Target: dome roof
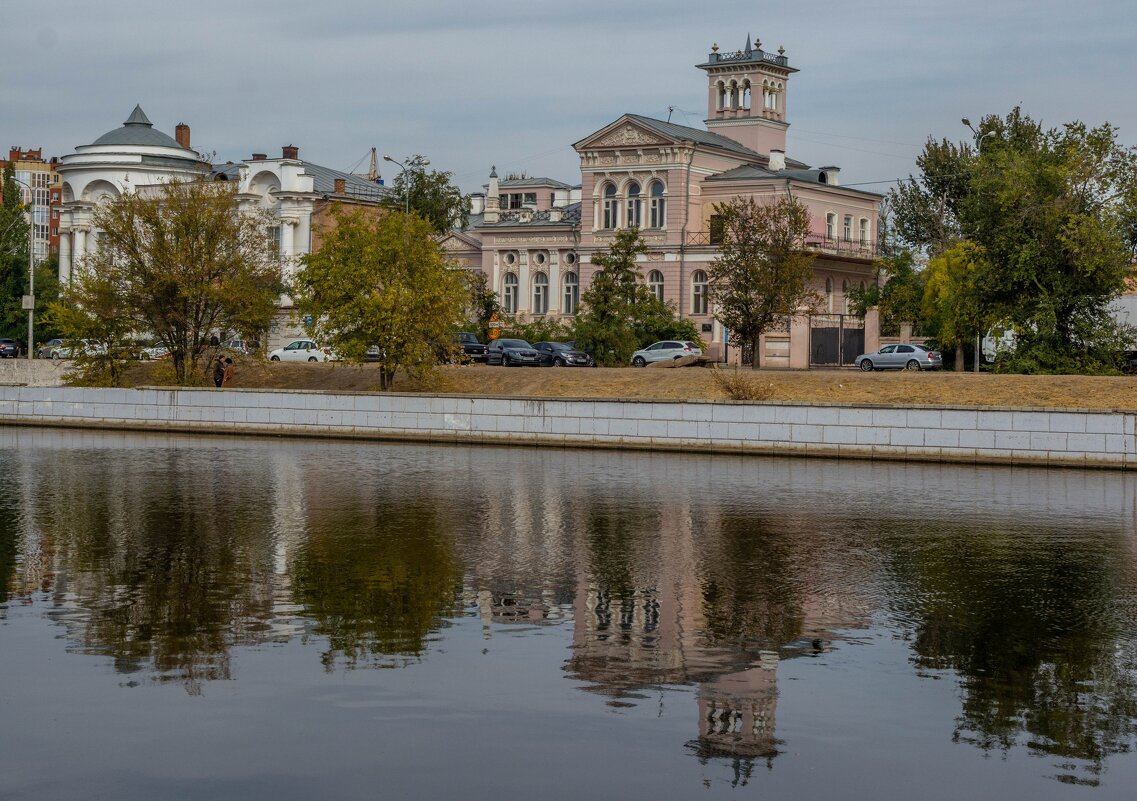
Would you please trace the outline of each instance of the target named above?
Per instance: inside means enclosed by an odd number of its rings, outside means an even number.
[[[107,132],[94,141],[91,145],[121,145],[154,146],[184,149],[175,139],[153,128],[152,124],[137,104],[130,116],[120,128]]]

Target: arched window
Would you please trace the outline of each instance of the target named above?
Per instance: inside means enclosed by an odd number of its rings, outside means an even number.
[[[631,182],[627,188],[627,202],[626,227],[642,227],[642,200],[640,196],[641,190],[640,184],[636,182]]]
[[[547,313],[549,304],[548,281],[547,275],[543,272],[536,272],[533,276],[533,300],[532,313],[542,315]]]
[[[650,193],[650,227],[654,229],[661,229],[665,227],[666,221],[666,199],[664,195],[665,189],[664,184],[660,181],[656,180],[651,183],[649,191]]]
[[[844,314],[850,314],[851,304],[851,299],[849,295],[849,284],[848,280],[844,280],[842,286]]]
[[[707,274],[701,270],[696,270],[692,275],[692,313],[698,315],[704,315],[708,313],[707,278]]]
[[[505,274],[503,284],[503,310],[509,314],[516,314],[518,306],[518,279],[515,273],[510,272]]]
[[[651,292],[660,302],[664,302],[664,277],[661,271],[657,270],[651,270],[648,275],[648,285]]]
[[[831,277],[827,277],[825,283],[826,305],[827,312],[832,313],[833,311],[833,282]]]
[[[617,194],[616,185],[609,183],[605,185],[603,192],[603,213],[602,228],[607,229],[615,229],[618,225],[619,201]]]
[[[563,280],[564,286],[563,310],[565,314],[575,315],[579,304],[579,283],[577,274],[574,272],[566,272]]]
[[[731,81],[728,88],[728,107],[734,109],[739,106],[738,99],[738,85],[736,81]]]
[[[716,86],[717,104],[717,109],[720,110],[724,109],[725,101],[725,86],[723,82],[719,81]]]
[[[836,239],[836,214],[832,212],[826,214],[826,238],[831,241]]]
[[[751,84],[749,80],[745,80],[742,85],[742,90],[741,107],[746,110],[751,109]]]

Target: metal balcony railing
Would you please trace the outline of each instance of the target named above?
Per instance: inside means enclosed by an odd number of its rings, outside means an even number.
[[[805,240],[805,244],[808,249],[819,253],[843,255],[859,258],[873,259],[879,256],[879,248],[875,242],[864,242],[831,237],[821,234],[808,234]],[[721,243],[722,234],[714,231],[696,231],[687,233],[685,244],[689,246],[702,247],[714,247]]]

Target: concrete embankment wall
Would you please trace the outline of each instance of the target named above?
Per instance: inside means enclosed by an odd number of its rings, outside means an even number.
[[[64,382],[65,374],[73,364],[67,360],[32,359],[19,358],[21,359],[0,359],[0,385],[61,386]]]
[[[668,450],[748,454],[765,454],[1137,469],[1137,413],[1064,410],[841,406],[719,401],[622,401],[579,399],[528,399],[442,395],[350,393],[341,394],[307,391],[184,389],[104,389],[57,387],[0,386],[0,424],[180,431],[208,430],[271,435]]]

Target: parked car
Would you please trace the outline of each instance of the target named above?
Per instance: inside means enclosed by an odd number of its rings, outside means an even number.
[[[220,348],[242,355],[246,355],[260,349],[260,342],[253,340],[231,339],[220,342]]]
[[[677,359],[687,356],[697,356],[702,354],[701,350],[696,343],[689,341],[680,341],[668,340],[654,343],[646,348],[635,352],[632,357],[631,363],[633,367],[644,367],[648,364],[653,362]]]
[[[487,364],[499,364],[506,367],[513,366],[540,366],[545,359],[540,352],[524,340],[514,339],[498,339],[490,343],[488,350]]]
[[[480,342],[476,335],[470,332],[460,332],[456,334],[456,342],[462,349],[465,359],[469,361],[480,362],[486,362],[488,358],[488,347]]]
[[[895,369],[920,370],[939,369],[942,365],[941,353],[920,345],[910,344],[893,344],[883,346],[876,353],[859,355],[853,364],[863,371],[868,372],[876,370]]]
[[[60,345],[53,348],[50,355],[53,360],[72,359],[81,354],[88,356],[93,356],[107,353],[104,345],[84,339],[76,341],[62,341]]]
[[[532,346],[548,357],[547,366],[562,367],[569,366],[594,367],[595,363],[590,356],[582,351],[577,350],[567,343],[557,342],[538,342]]]
[[[20,345],[14,339],[4,338],[0,340],[0,358],[18,358],[21,353]]]
[[[167,346],[161,343],[155,343],[155,344],[143,347],[138,351],[138,358],[142,360],[152,360],[169,358],[171,354]]]
[[[272,350],[269,354],[269,359],[274,362],[283,361],[318,362],[335,361],[338,357],[329,349],[320,347],[312,340],[296,340],[283,347]]]
[[[55,338],[40,346],[36,351],[36,358],[46,359],[52,357],[53,350],[65,344],[63,339]]]
[[[366,351],[363,357],[363,362],[379,362],[382,357],[382,349],[377,345],[371,345]]]

